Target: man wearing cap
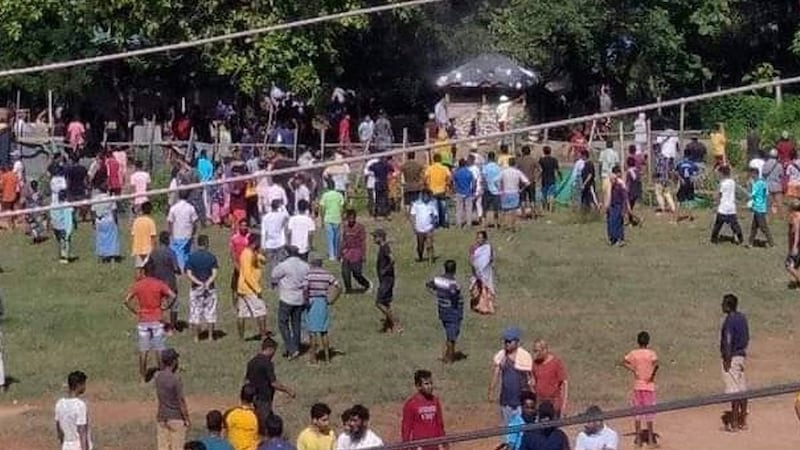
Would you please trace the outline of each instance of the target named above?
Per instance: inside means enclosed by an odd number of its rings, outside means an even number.
[[[382,329],[383,332],[389,331],[399,333],[402,329],[391,308],[391,304],[393,300],[393,290],[395,281],[394,260],[391,248],[387,241],[387,236],[385,230],[379,228],[371,232],[375,243],[378,247],[378,251],[376,259],[376,273],[378,280],[378,288],[376,294],[376,307],[384,314],[384,323]]]
[[[286,355],[291,359],[297,358],[300,354],[301,328],[301,317],[306,304],[304,293],[305,280],[310,268],[308,264],[300,258],[296,247],[290,245],[286,247],[288,258],[274,267],[271,274],[272,286],[278,288],[279,305],[278,316],[278,324],[280,333],[286,347]]]
[[[592,419],[590,422],[586,423],[583,431],[579,432],[576,439],[575,450],[618,450],[618,434],[612,429],[605,425],[602,416],[603,412],[599,406],[593,405],[586,409],[585,415],[587,419]]]
[[[503,424],[507,424],[512,416],[521,414],[521,393],[526,391],[530,392],[533,388],[532,366],[533,360],[530,354],[520,346],[521,330],[516,327],[510,327],[505,330],[502,336],[504,348],[493,357],[493,369],[489,387],[489,400],[494,401],[496,395],[495,390],[499,383],[500,389],[499,402]]]
[[[187,404],[183,392],[182,381],[177,374],[179,355],[175,350],[170,348],[163,351],[161,355],[162,368],[155,376],[155,386],[158,404],[157,415],[157,450],[181,450],[185,441],[186,433],[190,425],[190,421]]]

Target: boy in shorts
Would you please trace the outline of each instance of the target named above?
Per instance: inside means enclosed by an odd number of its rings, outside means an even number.
[[[154,352],[156,361],[161,361],[160,353],[165,349],[165,335],[164,326],[161,321],[163,311],[169,310],[177,295],[163,282],[153,276],[154,266],[149,261],[144,268],[144,276],[136,281],[131,288],[123,303],[130,312],[137,317],[137,327],[139,358],[139,372],[143,382],[147,382],[147,362],[148,352]]]
[[[647,331],[641,331],[637,337],[638,348],[631,351],[625,356],[621,364],[634,375],[633,396],[633,407],[647,407],[656,405],[655,384],[655,376],[659,367],[657,353],[648,348],[651,337]],[[654,432],[653,413],[635,417],[635,445],[640,446],[645,442],[651,446],[656,444]],[[641,424],[642,419],[646,421],[647,431],[643,440]]]
[[[444,264],[444,274],[436,277],[426,283],[426,287],[436,295],[439,318],[445,331],[446,341],[444,352],[441,359],[445,364],[455,362],[456,358],[456,342],[460,334],[460,329],[463,318],[463,298],[461,292],[460,286],[455,278],[456,274],[456,262],[453,260],[447,260]]]
[[[376,270],[379,283],[376,295],[376,307],[383,313],[384,317],[382,332],[388,331],[398,333],[402,332],[402,328],[399,323],[391,308],[391,304],[393,300],[393,290],[395,281],[394,260],[391,249],[387,241],[387,236],[385,230],[381,229],[375,229],[372,234],[375,243],[378,247],[378,253],[376,259]]]

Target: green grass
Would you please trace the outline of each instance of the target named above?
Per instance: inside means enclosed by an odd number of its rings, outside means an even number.
[[[431,368],[446,404],[450,409],[485,402],[490,357],[500,347],[501,329],[511,325],[522,327],[527,348],[535,337],[544,337],[567,364],[570,381],[571,412],[595,402],[609,407],[626,405],[629,379],[615,364],[634,343],[637,331],[649,330],[663,366],[659,374],[659,397],[663,400],[719,391],[717,346],[721,295],[734,291],[749,317],[754,341],[767,336],[790,336],[799,314],[792,310],[799,294],[787,290],[782,265],[784,248],[747,250],[726,244],[715,246],[707,244],[710,216],[702,212],[696,222],[675,227],[649,216],[643,229],[628,230],[630,246],[610,249],[605,242],[605,224],[599,221],[577,224],[570,215],[563,213],[528,225],[510,242],[501,234],[489,231],[497,253],[498,314],[483,318],[467,311],[459,346],[469,358],[448,368],[437,362],[443,338],[433,299],[423,283],[441,269],[413,262],[413,237],[407,224],[398,219],[386,225],[398,260],[395,308],[406,330],[402,336],[379,335],[379,315],[370,296],[344,296],[334,307],[331,336],[335,347],[346,353],[328,367],[312,368],[304,360],[289,362],[277,358],[278,379],[296,388],[299,397],[291,403],[278,395],[278,408],[293,435],[305,421],[308,406],[315,401],[328,401],[337,413],[350,404],[389,405],[402,401],[411,389],[413,370]],[[54,241],[32,247],[20,233],[0,235],[6,273],[0,276],[6,305],[5,338],[7,372],[20,380],[8,397],[48,405],[61,394],[66,373],[77,368],[86,371],[100,398],[111,400],[151,400],[153,388],[137,384],[133,319],[120,304],[134,275],[130,258],[119,265],[100,265],[93,256],[92,228],[82,223],[74,247],[79,260],[68,266],[58,265]],[[229,336],[217,342],[195,344],[188,332],[167,341],[181,352],[185,390],[190,397],[226,399],[216,406],[222,409],[235,404],[247,360],[258,350],[255,342],[240,343],[235,337],[234,314],[229,295],[223,288],[219,314],[222,328]],[[97,442],[117,448],[136,448],[143,435],[150,439],[150,422],[138,420],[94,430]],[[437,252],[443,258],[456,258],[465,287],[468,273],[466,254],[473,236],[467,231],[449,230],[437,234]],[[52,428],[50,406],[29,413],[14,429],[0,426],[0,437],[14,435],[49,436]],[[225,287],[230,275],[227,259],[227,233],[208,228],[213,250],[223,262],[220,278]],[[269,326],[277,331],[275,294],[269,293]],[[205,410],[193,409],[195,432],[200,433]],[[781,246],[785,223],[773,221],[773,232]],[[182,318],[186,316],[187,284],[181,280]],[[373,277],[375,248],[371,244],[366,274]],[[778,374],[761,376],[761,382],[788,381]],[[123,249],[127,249],[128,222],[122,221]],[[322,236],[317,236],[318,248],[322,248]]]

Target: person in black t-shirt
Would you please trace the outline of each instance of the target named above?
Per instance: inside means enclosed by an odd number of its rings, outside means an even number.
[[[544,207],[547,211],[552,212],[553,208],[553,201],[557,192],[556,181],[561,182],[561,175],[559,168],[558,160],[551,155],[552,151],[548,145],[543,148],[544,156],[541,157],[538,162],[541,169],[541,183],[542,199]]]
[[[273,339],[268,337],[262,340],[261,351],[249,361],[247,365],[245,378],[247,383],[252,384],[256,390],[255,406],[258,417],[264,417],[272,411],[272,403],[275,391],[280,391],[285,393],[291,398],[295,398],[295,392],[290,388],[278,382],[276,377],[272,360],[277,350],[277,344]]]
[[[384,315],[384,323],[382,331],[399,333],[403,330],[400,324],[391,308],[391,304],[393,300],[393,291],[395,279],[394,264],[394,260],[391,249],[387,241],[387,236],[385,230],[378,228],[371,233],[378,248],[378,253],[376,259],[376,268],[379,284],[376,295],[376,306]]]

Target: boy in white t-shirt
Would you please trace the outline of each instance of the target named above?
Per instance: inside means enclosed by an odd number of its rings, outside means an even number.
[[[87,405],[80,397],[85,393],[87,377],[82,371],[74,371],[69,374],[67,379],[69,390],[68,396],[58,400],[55,406],[55,419],[57,427],[57,434],[62,450],[92,450],[92,444],[90,435]]]
[[[296,214],[289,218],[287,225],[288,233],[288,244],[294,246],[298,249],[299,257],[305,261],[308,261],[308,256],[313,240],[313,234],[316,229],[315,221],[309,215],[309,204],[308,200],[302,199],[297,202]]]
[[[736,190],[736,183],[730,175],[730,168],[727,166],[721,166],[718,170],[720,174],[721,178],[718,195],[719,202],[715,221],[712,229],[711,240],[712,243],[718,243],[720,230],[725,223],[729,225],[734,234],[734,241],[737,245],[743,243],[743,235],[736,213],[736,200],[735,196]]]

